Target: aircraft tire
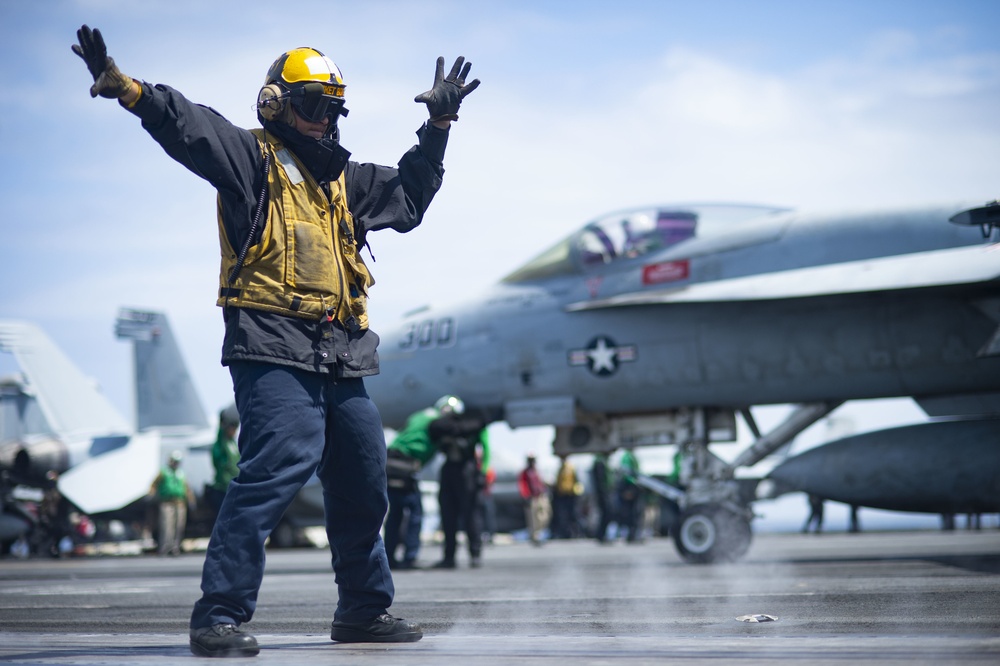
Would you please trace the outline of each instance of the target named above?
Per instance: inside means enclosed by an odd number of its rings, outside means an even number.
[[[709,564],[735,561],[741,558],[748,550],[752,537],[749,521],[744,517],[722,506],[711,504],[704,504],[691,507],[682,513],[674,537],[675,545],[679,553],[686,562],[696,564]]]

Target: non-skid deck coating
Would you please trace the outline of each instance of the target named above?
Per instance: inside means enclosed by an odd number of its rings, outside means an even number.
[[[587,540],[550,542],[539,548],[520,543],[487,547],[482,569],[469,569],[461,558],[458,569],[397,572],[394,614],[422,623],[426,637],[418,643],[397,645],[337,645],[327,637],[336,595],[327,552],[320,550],[270,551],[256,616],[245,628],[256,635],[263,649],[251,663],[378,664],[487,666],[493,664],[595,665],[600,664],[1000,664],[1000,530],[978,531],[758,536],[744,561],[719,567],[682,564],[669,541],[656,539],[637,545],[602,546]],[[173,558],[109,556],[66,560],[0,560],[0,662],[26,664],[190,664],[194,659],[187,648],[187,620],[198,591],[202,553]],[[746,615],[771,615],[776,621],[751,623],[736,620]],[[430,565],[439,553],[437,547],[426,547],[421,556]]]

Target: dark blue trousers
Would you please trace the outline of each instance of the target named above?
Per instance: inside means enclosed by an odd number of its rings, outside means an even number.
[[[420,539],[423,513],[422,508],[422,498],[419,488],[409,489],[395,489],[390,487],[388,491],[389,503],[389,509],[385,525],[385,547],[391,563],[401,562],[412,563],[416,561],[421,546]],[[404,522],[405,522],[405,535],[402,540],[404,548],[403,558],[399,561],[396,557]]]
[[[323,485],[327,530],[339,600],[333,619],[350,623],[366,622],[387,611],[393,600],[394,588],[380,532],[387,507],[385,464],[386,449],[380,416],[361,379],[343,379],[264,363],[242,362],[230,365],[241,423],[239,446],[241,454],[240,472],[226,493],[208,546],[201,584],[203,595],[192,611],[191,628],[199,628],[221,623],[242,624],[252,619],[264,570],[264,543],[301,487],[316,473]]]
[[[480,558],[482,543],[482,527],[480,523],[479,499],[480,489],[478,471],[474,460],[466,461],[446,461],[441,467],[439,479],[439,499],[441,523],[444,538],[443,561],[451,563],[455,561],[457,546],[457,533],[461,525],[466,535],[470,558]]]

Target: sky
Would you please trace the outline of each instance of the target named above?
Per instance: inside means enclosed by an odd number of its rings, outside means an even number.
[[[341,121],[342,142],[358,161],[393,165],[411,145],[427,111],[411,99],[432,84],[435,58],[465,56],[482,84],[465,102],[450,135],[444,182],[421,226],[407,235],[387,231],[371,236],[376,281],[370,305],[376,332],[420,304],[469,298],[593,217],[621,208],[671,202],[739,202],[773,204],[808,210],[993,199],[1000,196],[1000,3],[995,0],[680,1],[398,1],[265,3],[254,0],[35,0],[0,0],[0,61],[8,63],[0,131],[0,196],[7,206],[0,249],[0,317],[38,323],[127,416],[133,414],[130,349],[113,337],[113,319],[123,305],[167,312],[209,413],[231,400],[229,375],[219,362],[223,323],[215,302],[219,257],[214,190],[168,158],[131,115],[109,100],[89,98],[91,76],[70,48],[82,23],[100,29],[121,71],[152,83],[166,83],[243,127],[257,127],[253,104],[269,64],[290,47],[313,46],[331,57],[344,73],[349,116]],[[895,419],[912,418],[914,409],[903,404]],[[0,374],[9,370],[10,357],[0,353]]]

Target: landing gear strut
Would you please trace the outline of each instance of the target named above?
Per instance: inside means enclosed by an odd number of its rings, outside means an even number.
[[[609,453],[618,448],[672,444],[680,448],[682,462],[677,487],[647,476],[637,475],[636,482],[641,486],[676,503],[682,511],[674,537],[676,547],[685,562],[702,564],[734,561],[746,554],[752,539],[750,524],[753,515],[750,505],[754,498],[745,492],[747,479],[736,479],[736,469],[752,466],[792,440],[805,429],[837,408],[840,401],[805,403],[796,407],[783,422],[766,434],[760,434],[749,408],[739,409],[756,440],[733,461],[727,463],[710,451],[709,445],[716,441],[736,441],[736,409],[700,408],[671,410],[661,414],[617,417],[577,411],[575,424],[556,427],[554,451],[562,456],[577,453]]]

